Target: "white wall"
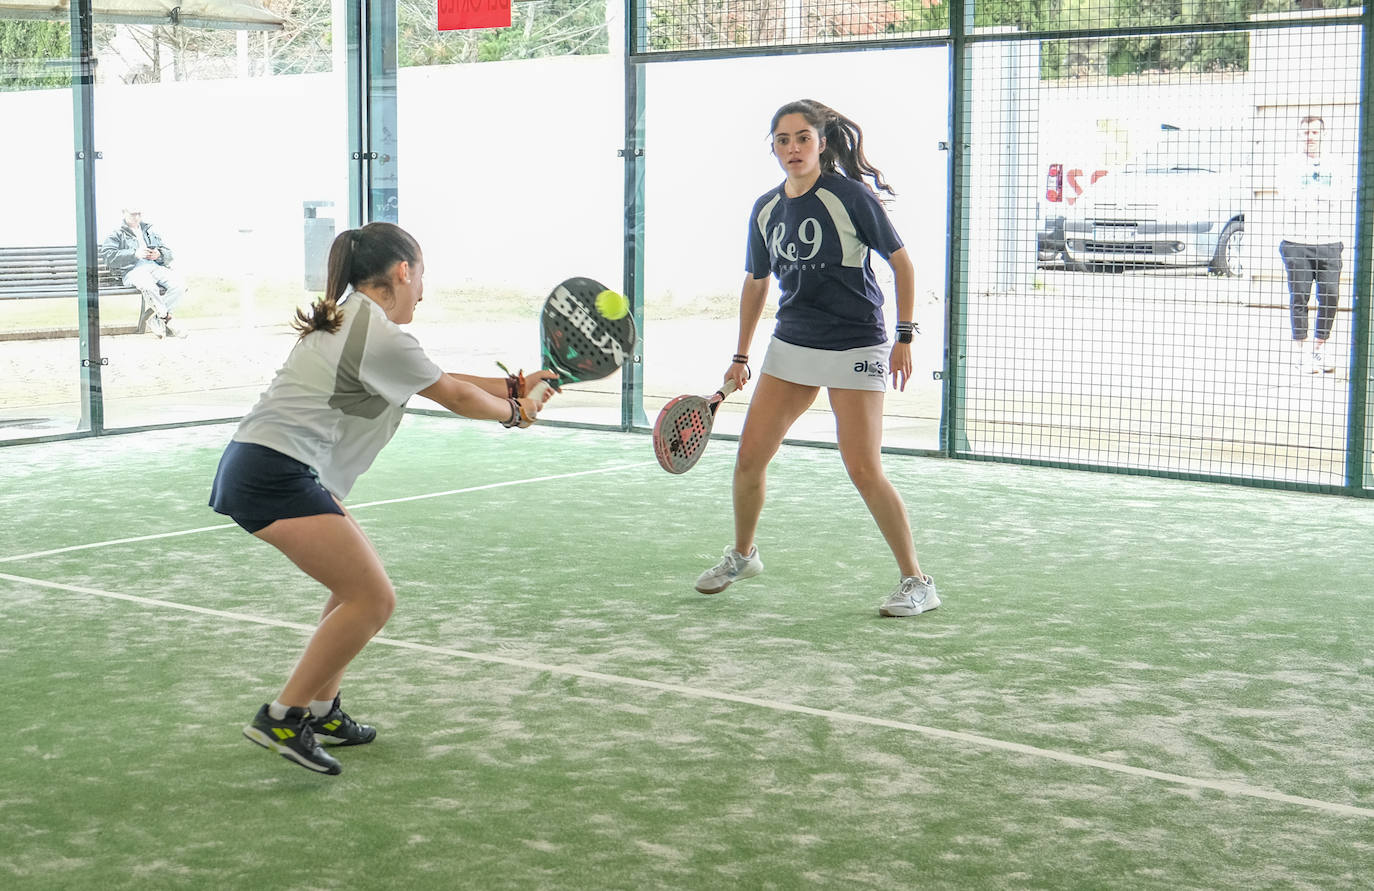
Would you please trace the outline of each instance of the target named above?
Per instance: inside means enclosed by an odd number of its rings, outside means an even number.
[[[432,283],[486,284],[546,291],[550,282],[578,273],[619,282],[623,246],[622,61],[611,55],[401,70],[398,87],[400,219],[425,244]],[[676,300],[737,291],[743,272],[745,217],[752,200],[782,177],[766,145],[768,120],[781,103],[806,96],[831,104],[863,125],[870,156],[900,193],[889,209],[915,260],[923,289],[943,292],[947,155],[935,146],[947,137],[948,50],[937,48],[655,64],[647,66],[646,291]],[[303,201],[335,201],[335,214],[344,217],[348,161],[342,77],[332,74],[129,86],[106,85],[96,88],[97,194],[101,234],[116,226],[124,198],[137,201],[178,252],[180,266],[194,274],[236,277],[247,267],[263,277],[303,277]],[[999,97],[997,65],[980,74],[974,108],[1002,116],[1011,100],[1029,129],[1014,135],[975,126],[973,198],[979,215],[997,214],[1009,180],[1022,196],[1005,210],[1033,245],[1034,205],[1050,155],[1076,151],[1094,160],[1124,160],[1157,125],[1254,127],[1265,164],[1287,133],[1270,120],[1289,119],[1298,104],[1319,101],[1339,139],[1351,145],[1358,70],[1349,57],[1359,29],[1312,33],[1301,70],[1285,65],[1283,34],[1266,32],[1255,42],[1256,72],[1250,78],[1193,76],[1045,83],[1009,99]],[[70,94],[53,91],[0,93],[12,213],[0,215],[0,244],[72,243],[75,241]],[[1027,142],[1011,180],[990,178],[1012,138]],[[1001,246],[1007,233],[975,223],[974,237]]]
[[[610,284],[620,282],[623,244],[623,163],[616,153],[623,141],[622,65],[607,55],[401,70],[398,97],[400,223],[415,234],[425,248],[430,281],[517,286],[543,295],[556,282],[573,275],[589,275]]]
[[[342,157],[342,82],[324,74],[280,78],[96,87],[95,145],[103,157],[96,165],[97,230],[102,236],[120,223],[120,207],[127,202],[141,203],[145,219],[161,229],[182,267],[197,274],[233,274],[249,260],[266,275],[301,269],[303,200],[341,200],[346,170]],[[6,142],[11,159],[8,189],[24,212],[0,216],[0,244],[74,244],[74,153],[71,134],[72,102],[67,90],[0,94],[0,120],[24,122],[22,137],[12,133]],[[242,251],[241,228],[255,229],[253,254]]]
[[[590,255],[608,255],[619,275],[621,165],[614,151],[619,142],[620,69],[606,57],[402,70],[399,80],[398,125],[402,196],[401,221],[421,239],[437,281],[536,281],[545,285]],[[102,235],[117,225],[125,199],[138,203],[177,253],[179,266],[198,275],[235,276],[247,265],[262,277],[303,275],[303,201],[333,201],[341,229],[346,215],[348,159],[342,80],[332,74],[99,88],[96,92],[98,230]],[[24,122],[24,137],[9,139],[12,180],[8,190],[24,213],[0,215],[0,244],[73,244],[75,236],[70,94],[56,91],[0,94],[0,120]],[[548,233],[537,246],[530,244],[531,233]]]
[[[915,50],[657,64],[648,67],[646,135],[647,293],[667,295],[680,302],[704,293],[738,293],[744,274],[748,214],[755,199],[784,179],[770,148],[769,127],[773,113],[784,103],[805,97],[823,102],[856,121],[864,131],[866,155],[898,192],[887,208],[917,267],[919,287],[943,294],[948,154],[937,147],[947,132],[947,51],[940,47]],[[885,273],[886,265],[875,256],[874,268]]]

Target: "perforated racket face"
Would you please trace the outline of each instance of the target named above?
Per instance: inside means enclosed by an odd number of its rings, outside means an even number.
[[[708,442],[714,416],[710,409],[710,400],[699,396],[679,396],[665,405],[659,415],[654,428],[653,439],[656,457],[663,468],[672,474],[684,473],[697,463]]]
[[[543,307],[540,322],[544,368],[559,372],[561,383],[600,379],[614,373],[634,350],[636,334],[632,315],[612,320],[602,316],[595,306],[596,296],[606,289],[600,282],[577,276],[560,283],[553,291]]]

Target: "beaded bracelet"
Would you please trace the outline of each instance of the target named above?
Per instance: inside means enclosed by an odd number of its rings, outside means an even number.
[[[733,355],[732,360],[733,363],[743,364],[747,364],[749,358],[747,354],[740,354],[738,353]]]
[[[511,409],[511,415],[508,420],[501,422],[503,427],[509,429],[520,425],[522,418],[522,411],[519,403],[517,399],[512,397],[508,399]]]

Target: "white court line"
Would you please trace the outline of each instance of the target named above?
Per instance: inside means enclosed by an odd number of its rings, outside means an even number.
[[[853,723],[900,730],[1002,751],[1056,761],[1078,767],[1086,767],[1198,789],[1209,789],[1228,794],[1284,803],[1343,816],[1374,818],[1374,809],[1291,795],[1234,781],[1197,778],[1066,753],[975,734],[833,710],[815,708],[684,685],[659,682],[582,669],[423,644],[378,636],[371,639],[374,644],[591,680],[617,685],[637,687],[697,698],[735,703],[776,711],[817,717],[831,721]],[[315,626],[136,596],[0,573],[0,579],[46,588],[174,609],[238,621],[314,633]]]
[[[237,528],[235,523],[223,524],[178,531],[117,539],[71,546],[24,554],[0,557],[0,563],[15,561],[95,548],[167,538],[229,528]]]
[[[376,506],[428,499],[526,484],[550,481],[656,465],[658,461],[645,461],[608,467],[494,483],[398,498],[346,505],[350,511]],[[161,539],[238,527],[233,522],[184,530],[96,542],[10,556],[0,558],[0,563],[10,562],[96,548]]]

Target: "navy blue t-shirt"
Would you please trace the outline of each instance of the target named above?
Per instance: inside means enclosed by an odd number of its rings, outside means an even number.
[[[904,246],[880,202],[867,185],[840,175],[823,173],[810,191],[796,198],[787,197],[782,184],[757,199],[751,212],[746,270],[756,279],[776,274],[781,288],[774,335],[785,342],[805,347],[839,350],[875,345],[887,340],[882,308],[885,300],[869,264],[870,247],[886,259]]]

